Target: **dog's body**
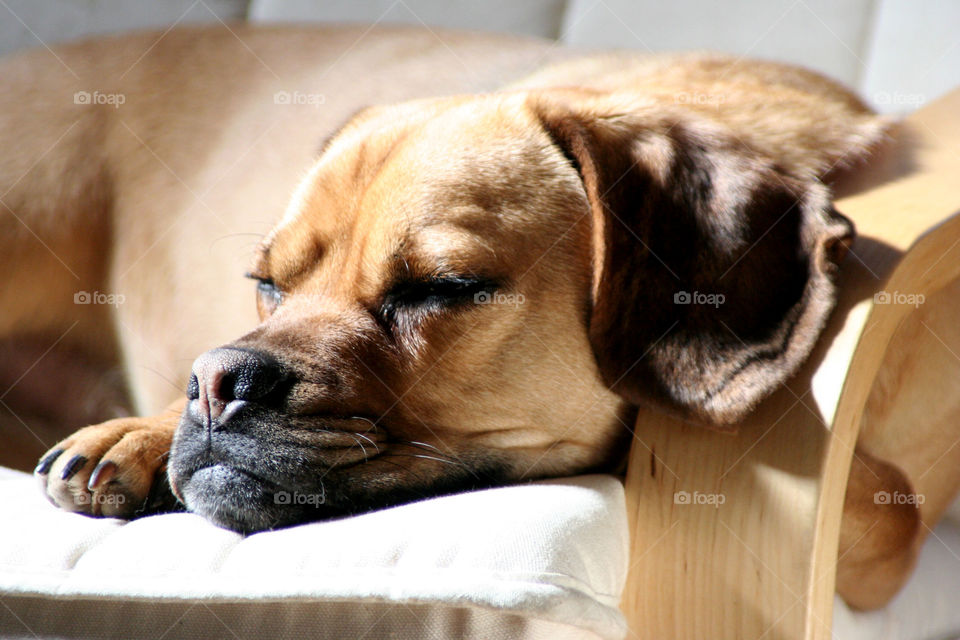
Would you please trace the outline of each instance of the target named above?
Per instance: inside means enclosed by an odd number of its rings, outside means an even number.
[[[614,468],[627,450],[632,407],[647,402],[715,426],[733,423],[798,366],[816,338],[832,303],[831,275],[851,227],[831,209],[823,180],[865,154],[885,128],[856,98],[820,77],[787,67],[706,56],[646,59],[623,56],[565,63],[494,94],[470,95],[515,80],[561,53],[543,44],[520,40],[379,30],[354,49],[364,30],[217,30],[131,37],[31,53],[4,63],[0,134],[8,150],[0,157],[2,301],[10,408],[56,423],[69,406],[47,413],[51,377],[123,367],[125,386],[105,391],[85,420],[103,420],[104,397],[136,415],[82,430],[55,447],[38,468],[50,498],[63,507],[107,515],[172,505],[161,479],[173,441],[169,473],[174,492],[188,507],[227,527],[250,531],[401,502],[467,487]],[[674,296],[699,288],[727,301],[724,307],[677,306]],[[280,489],[324,495],[319,510],[275,503]],[[117,306],[74,304],[80,291],[124,297]],[[23,367],[56,343],[51,362],[19,380]],[[363,110],[329,138],[359,108],[414,98],[461,94]],[[74,104],[76,91],[103,96],[99,104]],[[246,270],[258,281],[257,321]],[[76,498],[123,494],[125,502]]]

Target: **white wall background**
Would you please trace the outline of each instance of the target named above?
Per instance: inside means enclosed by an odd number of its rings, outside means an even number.
[[[255,22],[378,22],[503,31],[552,38],[577,46],[597,48],[621,47],[650,50],[710,49],[804,64],[855,87],[877,109],[888,112],[907,112],[960,85],[960,0],[681,0],[405,0],[0,0],[0,53],[97,34],[140,28],[165,28],[176,23],[207,23],[248,19]]]

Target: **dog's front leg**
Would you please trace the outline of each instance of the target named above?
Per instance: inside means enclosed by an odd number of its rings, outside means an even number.
[[[56,445],[44,455],[35,471],[49,500],[63,509],[95,516],[127,518],[176,509],[177,503],[166,478],[166,467],[173,437],[186,401],[180,398],[157,416],[119,418],[81,429]]]

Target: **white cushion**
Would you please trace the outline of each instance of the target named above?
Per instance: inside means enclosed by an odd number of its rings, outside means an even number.
[[[83,635],[136,637],[146,624],[159,635],[169,627],[177,627],[176,637],[308,635],[318,637],[487,638],[550,637],[623,638],[627,630],[618,606],[627,568],[628,538],[623,490],[617,478],[599,475],[534,483],[439,498],[341,520],[306,525],[244,537],[186,513],[155,516],[132,521],[90,518],[57,510],[42,497],[34,480],[26,474],[1,470],[0,495],[4,516],[0,529],[0,623],[1,637]]]

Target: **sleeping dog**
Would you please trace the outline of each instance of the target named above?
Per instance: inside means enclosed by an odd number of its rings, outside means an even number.
[[[730,428],[793,372],[809,353],[833,305],[833,273],[852,235],[851,224],[832,209],[826,180],[859,158],[882,136],[885,124],[847,91],[822,77],[793,67],[710,55],[647,57],[623,54],[560,61],[523,80],[514,80],[559,52],[537,42],[451,34],[442,48],[418,30],[377,30],[354,50],[359,30],[209,29],[123,37],[21,55],[5,62],[0,171],[4,315],[0,327],[9,354],[32,354],[55,343],[53,362],[83,362],[87,375],[122,366],[127,409],[141,417],[119,417],[82,429],[50,448],[35,470],[49,499],[62,508],[94,515],[127,517],[183,506],[224,527],[251,532],[388,506],[439,494],[530,479],[616,469],[627,451],[635,407],[650,405],[713,428]],[[50,406],[50,385],[70,388],[62,365],[17,382],[19,407]],[[243,245],[258,237],[251,259]]]

